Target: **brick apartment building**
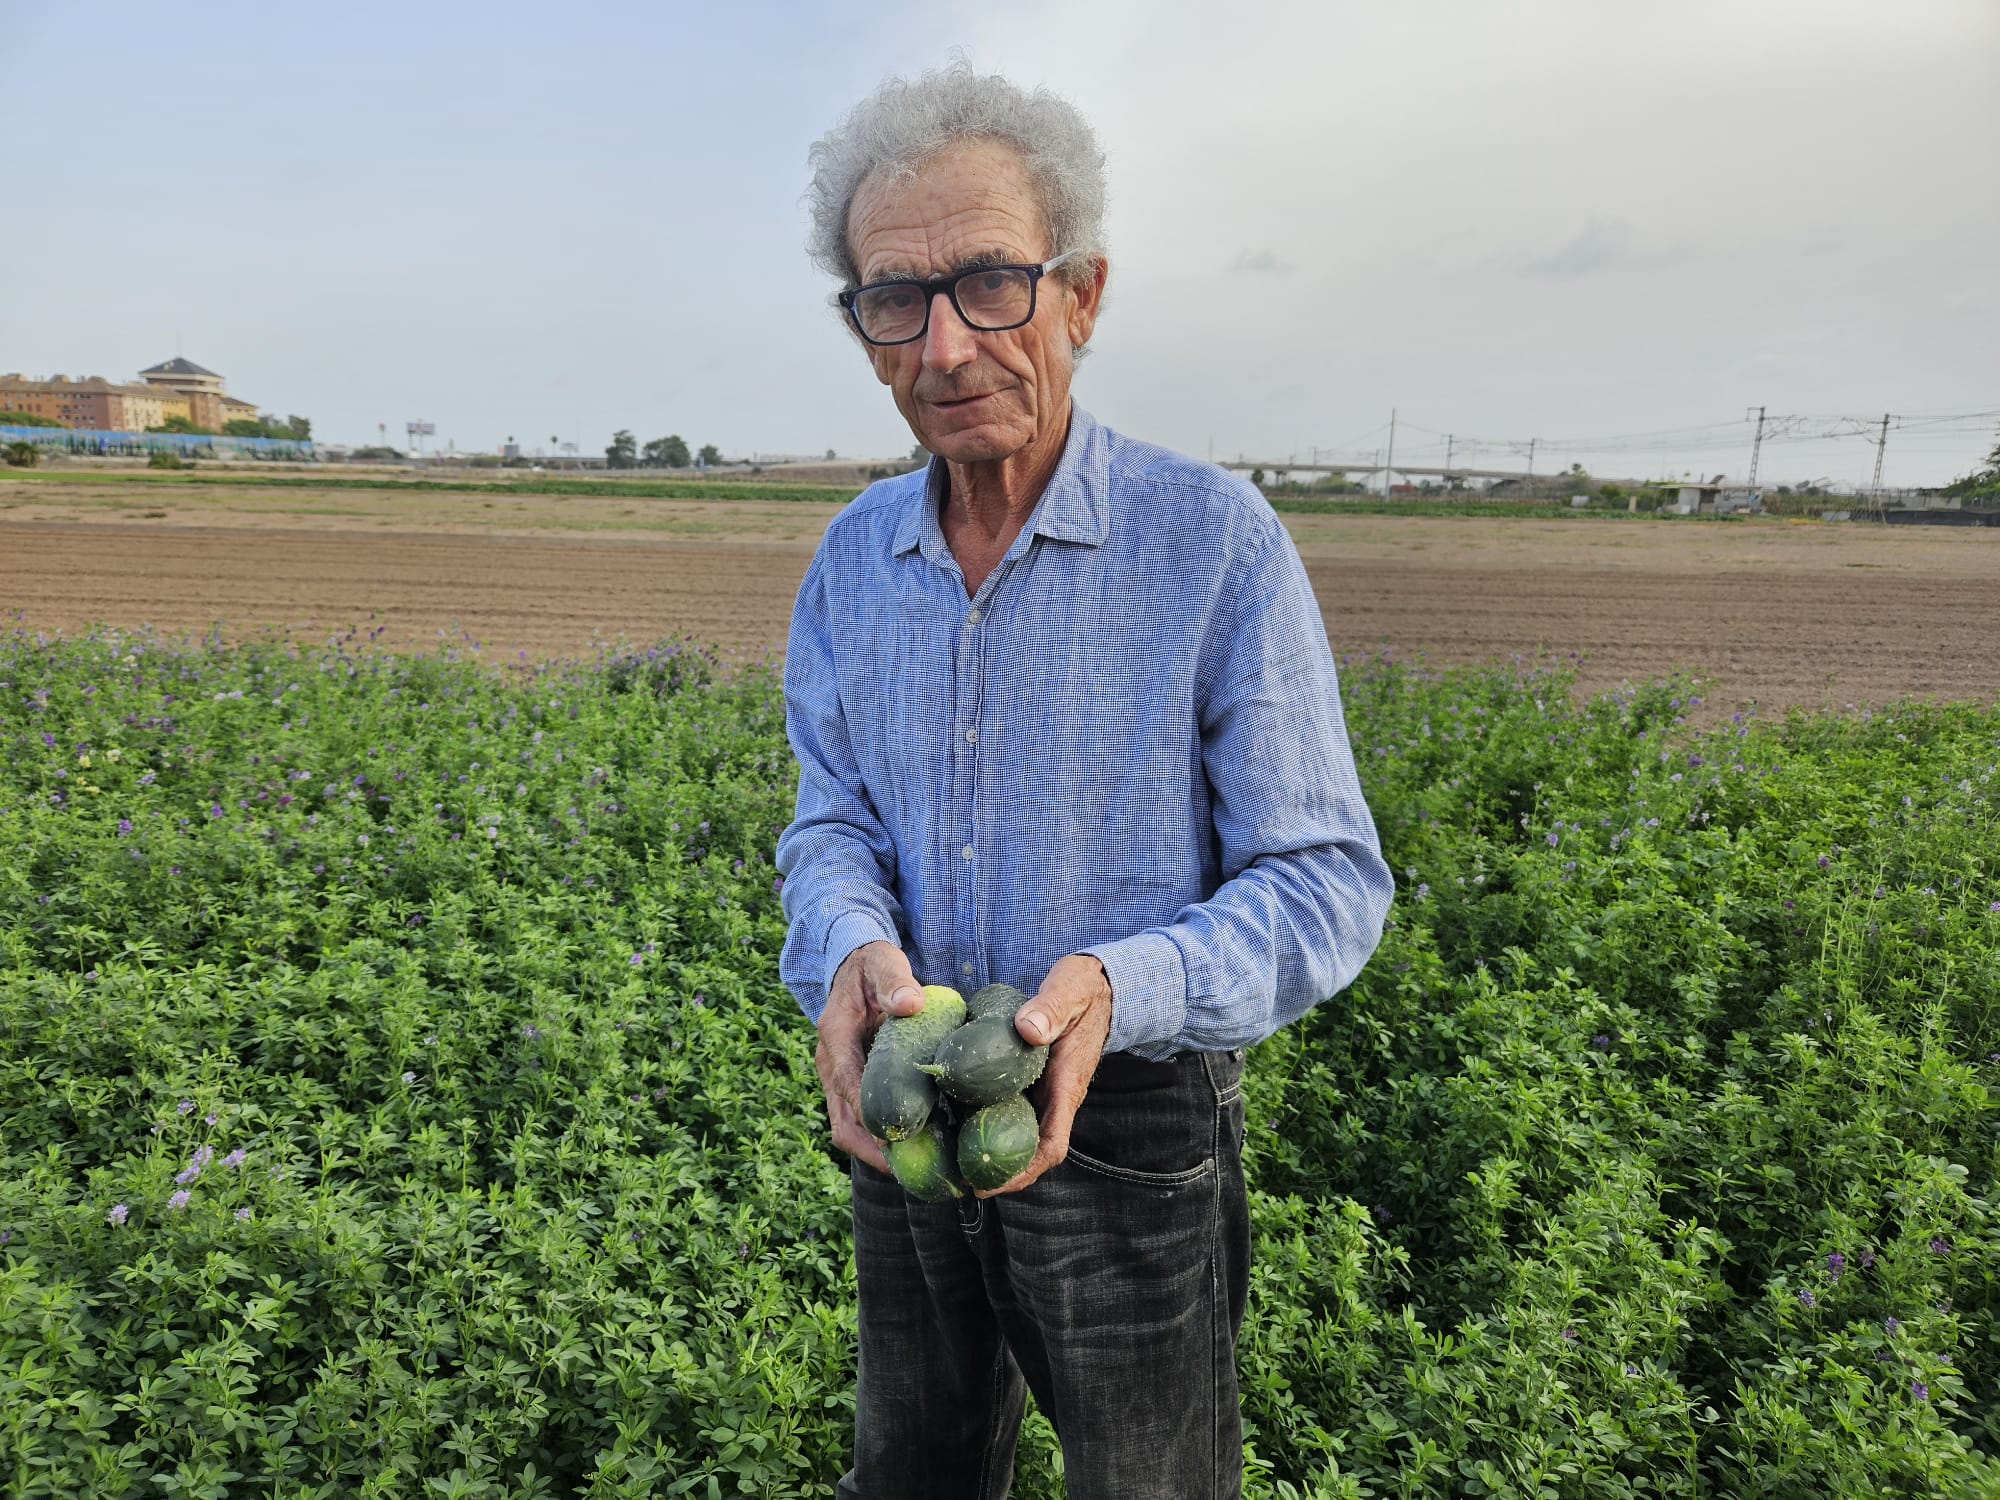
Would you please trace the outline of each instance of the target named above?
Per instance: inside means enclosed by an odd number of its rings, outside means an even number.
[[[258,418],[257,405],[226,394],[222,376],[179,357],[141,371],[139,383],[117,384],[98,376],[70,379],[59,373],[44,380],[31,380],[19,374],[0,375],[0,411],[20,411],[58,421],[67,427],[103,431],[144,432],[176,416],[218,433],[229,420]]]

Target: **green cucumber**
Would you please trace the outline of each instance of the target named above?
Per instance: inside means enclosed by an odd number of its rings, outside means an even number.
[[[1039,1122],[1033,1107],[1024,1097],[1018,1095],[977,1110],[960,1125],[957,1151],[960,1174],[969,1185],[978,1190],[995,1190],[1017,1175],[1032,1161],[1039,1144]]]
[[[978,1021],[992,1016],[1003,1015],[1011,1020],[1027,1002],[1029,997],[1016,987],[1003,983],[994,983],[982,987],[966,1001],[968,1021]]]
[[[956,1130],[938,1115],[933,1115],[918,1132],[888,1144],[886,1155],[895,1176],[909,1194],[924,1202],[941,1203],[962,1196],[956,1177]]]
[[[1031,1045],[1020,1036],[1012,1016],[995,1013],[969,1022],[948,1034],[938,1049],[934,1063],[920,1066],[920,1071],[937,1081],[944,1091],[958,1101],[976,1107],[994,1104],[1023,1091],[1040,1077],[1047,1062],[1048,1046]]]
[[[925,986],[926,1007],[915,1016],[888,1018],[879,1028],[863,1069],[859,1099],[863,1125],[876,1138],[894,1143],[920,1130],[936,1105],[936,1087],[918,1068],[932,1061],[941,1042],[965,1020],[965,1004],[956,991],[943,986]]]

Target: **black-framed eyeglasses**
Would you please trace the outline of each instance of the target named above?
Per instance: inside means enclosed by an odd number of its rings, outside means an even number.
[[[864,339],[874,345],[889,346],[912,342],[925,336],[934,299],[942,292],[968,327],[980,331],[1003,331],[1025,325],[1035,314],[1037,284],[1044,275],[1082,252],[1072,249],[1044,263],[980,267],[930,280],[906,279],[885,280],[840,293],[837,300]]]

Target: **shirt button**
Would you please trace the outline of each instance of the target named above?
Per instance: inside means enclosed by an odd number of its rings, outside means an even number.
[[[979,623],[982,613],[979,609],[975,608],[970,610],[967,616],[967,621],[968,625],[975,625]]]
[[[965,734],[965,738],[968,743],[976,743],[978,739],[978,733],[976,729],[968,729]]]
[[[970,861],[974,858],[974,847],[970,844],[966,844],[962,850],[962,855],[965,860]]]
[[[966,976],[971,976],[974,971],[974,964],[970,961],[966,961],[961,964],[962,973]]]

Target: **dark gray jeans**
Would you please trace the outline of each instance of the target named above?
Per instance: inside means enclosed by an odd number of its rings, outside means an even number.
[[[860,1331],[855,1463],[837,1491],[851,1500],[999,1500],[1008,1494],[1027,1388],[1057,1430],[1070,1500],[1227,1500],[1240,1494],[1242,1459],[1235,1349],[1248,1291],[1249,1231],[1242,1166],[1241,1053],[1208,1053],[1155,1064],[1120,1053],[1105,1057],[1075,1122],[1068,1159],[1021,1193],[930,1206],[911,1198],[891,1179],[857,1163],[852,1172]]]

